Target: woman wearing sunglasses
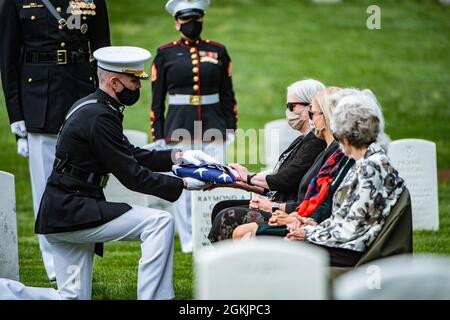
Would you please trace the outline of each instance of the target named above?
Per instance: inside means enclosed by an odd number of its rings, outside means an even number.
[[[277,164],[270,174],[266,172],[257,173],[250,173],[246,167],[235,163],[231,165],[240,175],[239,181],[233,187],[250,191],[267,196],[274,202],[284,202],[288,200],[295,200],[297,195],[300,181],[313,163],[316,157],[325,147],[325,141],[318,138],[310,130],[308,115],[313,95],[317,92],[325,88],[324,84],[312,79],[295,82],[287,88],[286,118],[290,126],[301,133],[281,155]],[[249,201],[232,200],[219,202],[214,208],[212,214],[212,228],[208,238],[213,242],[231,238],[232,232],[238,225],[254,221],[263,222],[268,220],[271,216],[271,209],[266,212],[249,209]]]

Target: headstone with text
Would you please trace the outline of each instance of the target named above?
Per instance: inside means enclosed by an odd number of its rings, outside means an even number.
[[[398,170],[400,175],[405,181],[405,183],[411,195],[413,220],[413,230],[439,230],[438,185],[437,176],[436,147],[435,143],[429,141],[417,139],[402,139],[390,143],[388,153],[394,167]]]
[[[204,192],[200,191],[196,191],[192,192],[192,225],[193,241],[194,253],[204,247],[212,245],[207,237],[211,228],[211,214],[214,207],[218,202],[226,200],[241,200],[250,199],[250,193],[239,189],[227,188],[218,188],[213,190]]]

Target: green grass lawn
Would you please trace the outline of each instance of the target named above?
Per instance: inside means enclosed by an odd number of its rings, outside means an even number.
[[[288,0],[214,0],[206,18],[203,36],[226,44],[233,61],[235,91],[239,106],[239,127],[244,128],[262,128],[265,123],[284,116],[285,87],[298,79],[314,78],[333,86],[368,88],[373,90],[383,106],[388,132],[393,139],[415,137],[437,142],[438,168],[450,169],[450,89],[450,8],[439,5],[437,0],[421,1],[404,0],[378,1],[382,19],[381,30],[366,29],[367,8],[373,1],[344,0],[338,4],[315,5],[310,1]],[[28,285],[48,286],[33,228],[32,204],[27,162],[15,153],[15,138],[10,134],[5,108],[1,107],[0,115],[0,169],[15,174],[16,186],[21,281]],[[109,8],[113,45],[133,45],[146,48],[155,54],[157,46],[178,38],[173,25],[173,20],[164,10],[165,0],[109,0]],[[106,244],[105,258],[95,260],[93,299],[136,299],[137,264],[140,253],[139,243]],[[439,182],[440,230],[436,232],[414,232],[414,251],[450,254],[450,182]],[[192,257],[182,253],[176,241],[174,280],[177,299],[192,298]],[[125,127],[132,129],[149,130],[150,85],[146,84],[139,104],[126,111]],[[239,152],[254,152],[255,145]],[[5,105],[1,96],[0,105]]]

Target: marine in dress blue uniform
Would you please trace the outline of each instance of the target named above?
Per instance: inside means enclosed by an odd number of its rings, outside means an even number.
[[[0,2],[0,65],[2,85],[12,133],[16,135],[18,146],[18,153],[29,158],[30,174],[32,186],[34,212],[36,217],[47,179],[52,169],[57,134],[67,112],[74,102],[94,91],[97,87],[95,67],[91,60],[91,53],[98,48],[110,45],[110,36],[107,9],[105,0],[51,0],[50,5],[60,18],[56,19],[42,0],[5,0]],[[38,238],[48,279],[54,280],[53,258],[48,244],[43,237]]]
[[[166,5],[167,12],[176,19],[176,28],[180,31],[181,39],[166,44],[158,48],[151,70],[152,90],[151,121],[151,131],[153,139],[159,147],[164,148],[166,144],[184,149],[200,149],[224,164],[226,152],[225,143],[226,139],[232,136],[237,126],[237,106],[232,83],[232,64],[231,59],[224,45],[214,41],[201,39],[201,34],[205,12],[209,5],[209,0],[169,0]],[[179,200],[174,203],[173,208],[176,226],[179,234],[183,252],[192,252],[191,211],[191,194],[184,191]],[[168,106],[166,111],[166,101]]]

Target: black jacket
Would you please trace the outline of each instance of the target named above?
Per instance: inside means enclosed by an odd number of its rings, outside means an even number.
[[[328,147],[319,154],[312,165],[309,169],[304,175],[299,184],[298,189],[297,197],[295,201],[286,201],[286,212],[290,213],[297,210],[296,209],[300,204],[303,200],[307,191],[310,181],[319,173],[320,169],[326,161],[333,153],[339,146],[338,142],[334,141]]]
[[[60,127],[69,108],[78,100],[95,91],[96,85],[95,66],[89,62],[89,53],[99,48],[110,45],[110,39],[108,18],[105,0],[94,0],[95,6],[94,14],[80,16],[80,26],[85,25],[83,29],[59,30],[57,21],[39,0],[30,1],[26,0],[2,0],[0,4],[0,65],[2,82],[10,123],[25,120],[28,132],[56,134]],[[87,62],[74,64],[38,63],[25,62],[26,52],[50,52],[54,54],[58,50],[67,50],[68,55],[76,51],[85,53]],[[67,9],[69,5],[69,0],[51,0],[51,2],[60,13],[63,18],[68,18]],[[64,57],[64,52],[60,51],[60,56]]]
[[[284,202],[290,200],[295,200],[297,196],[300,181],[311,166],[319,153],[325,149],[326,144],[323,140],[319,139],[310,131],[305,137],[301,136],[295,139],[287,149],[282,154],[279,161],[283,161],[275,174],[267,175],[266,180],[271,191],[277,191],[274,201]]]
[[[237,109],[232,84],[231,60],[224,45],[208,40],[199,40],[195,42],[189,42],[185,40],[180,40],[161,46],[158,50],[152,66],[152,84],[151,129],[154,140],[165,138],[168,142],[181,140],[176,136],[172,136],[173,131],[180,128],[187,129],[191,136],[192,140],[202,140],[202,136],[198,138],[194,136],[194,121],[201,121],[203,134],[207,129],[218,129],[223,135],[229,129],[236,130],[237,116]],[[207,95],[219,93],[220,102],[203,106],[183,105],[169,105],[167,115],[165,117],[165,102],[167,94],[200,95]]]
[[[72,165],[87,171],[105,175],[111,173],[125,186],[134,191],[157,196],[170,201],[175,201],[180,195],[183,189],[182,179],[153,172],[154,171],[170,171],[172,165],[171,150],[161,151],[150,151],[132,146],[123,134],[121,106],[118,102],[98,88],[96,92],[77,102],[74,107],[87,100],[96,99],[98,103],[90,104],[80,108],[70,116],[65,123],[59,136],[56,152],[56,157]],[[59,172],[54,168],[48,180],[41,203],[35,227],[36,233],[45,234],[77,230],[99,226],[123,214],[131,208],[129,204],[106,202],[102,188]]]

